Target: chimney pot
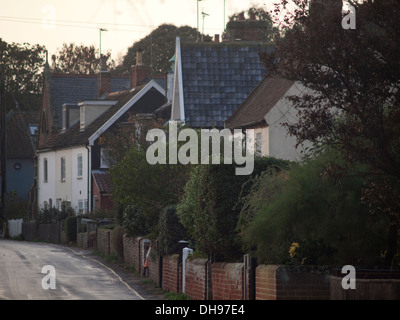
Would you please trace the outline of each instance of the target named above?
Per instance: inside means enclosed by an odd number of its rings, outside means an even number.
[[[242,12],[241,12],[238,17],[239,22],[240,21],[244,21],[245,19],[244,13]]]
[[[214,38],[214,42],[215,42],[219,43],[220,41],[219,34],[215,34]]]

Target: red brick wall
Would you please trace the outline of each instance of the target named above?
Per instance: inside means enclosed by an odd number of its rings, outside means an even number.
[[[206,300],[206,269],[207,259],[186,259],[186,276],[185,293],[193,300]]]
[[[125,262],[129,267],[133,267],[137,272],[141,272],[142,269],[140,257],[140,252],[139,248],[140,242],[142,239],[141,237],[137,237],[133,238],[129,237],[125,234],[123,237],[123,241],[124,255]]]
[[[178,291],[178,278],[180,271],[181,273],[181,268],[178,269],[178,264],[179,256],[180,255],[176,254],[175,255],[165,256],[163,258],[163,271],[162,284],[162,288],[167,291],[177,293],[182,290],[181,289],[181,284]]]
[[[329,275],[323,270],[316,268],[304,266],[305,267],[289,266],[265,265],[259,265],[256,270],[256,300],[312,300],[316,299],[323,300],[328,300],[330,296],[329,287]]]
[[[212,266],[212,292],[214,300],[242,300],[243,296],[243,263],[213,263]]]

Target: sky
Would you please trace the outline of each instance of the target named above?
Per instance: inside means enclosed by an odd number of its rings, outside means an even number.
[[[126,51],[134,42],[143,38],[163,23],[169,23],[179,26],[187,25],[196,28],[199,20],[199,30],[203,30],[203,21],[202,12],[209,14],[204,19],[204,33],[209,35],[222,34],[224,27],[224,2],[225,4],[225,24],[231,15],[242,10],[246,10],[252,6],[262,7],[270,11],[277,0],[202,0],[198,2],[199,10],[199,19],[197,19],[197,0],[56,0],[0,0],[0,38],[7,42],[37,44],[44,45],[48,51],[50,58],[65,43],[83,44],[88,46],[93,45],[99,48],[101,35],[101,50],[103,54],[110,50],[113,58],[117,63],[125,55]],[[100,28],[108,30],[100,32]]]

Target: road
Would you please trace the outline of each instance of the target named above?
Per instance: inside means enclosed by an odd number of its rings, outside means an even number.
[[[132,300],[142,300],[142,296],[116,273],[105,265],[99,262],[75,248],[70,248],[59,245],[20,241],[13,241],[0,239],[0,299],[17,300]],[[55,277],[49,270],[42,274],[42,268],[49,265],[54,267]],[[55,290],[49,286],[55,282]]]

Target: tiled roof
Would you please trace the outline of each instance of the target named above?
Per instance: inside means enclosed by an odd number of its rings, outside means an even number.
[[[57,134],[50,139],[46,144],[40,146],[38,150],[51,149],[64,148],[73,146],[84,145],[88,144],[88,139],[108,120],[113,116],[132,98],[145,86],[140,86],[134,90],[122,91],[117,93],[113,93],[110,99],[118,99],[118,103],[111,107],[96,119],[88,126],[86,127],[84,131],[80,131],[80,124],[79,122],[74,125],[70,128],[64,132]]]
[[[265,75],[266,71],[259,58],[259,51],[266,51],[267,47],[246,43],[221,43],[217,44],[181,43],[182,76],[186,123],[193,127],[223,127],[225,121],[247,97]]]
[[[19,112],[11,111],[7,117],[6,133],[7,141],[7,158],[12,159],[33,159],[35,154],[35,147],[36,139],[37,135],[31,135],[29,125],[39,125],[39,113],[29,112]]]
[[[93,177],[96,184],[101,194],[102,193],[108,194],[113,192],[113,184],[112,180],[111,175],[109,172],[103,171],[93,171]]]
[[[62,111],[62,104],[76,104],[81,101],[86,100],[96,100],[98,93],[97,75],[80,75],[58,74],[52,74],[49,79],[51,91],[50,90],[52,108],[55,112],[54,116],[58,119],[58,127],[61,127]],[[130,78],[126,76],[117,77],[113,76],[111,78],[111,92],[118,91],[127,90],[131,88]]]
[[[293,85],[294,81],[271,75],[264,78],[240,106],[225,123],[226,127],[231,129],[244,127],[263,122],[265,116]]]

